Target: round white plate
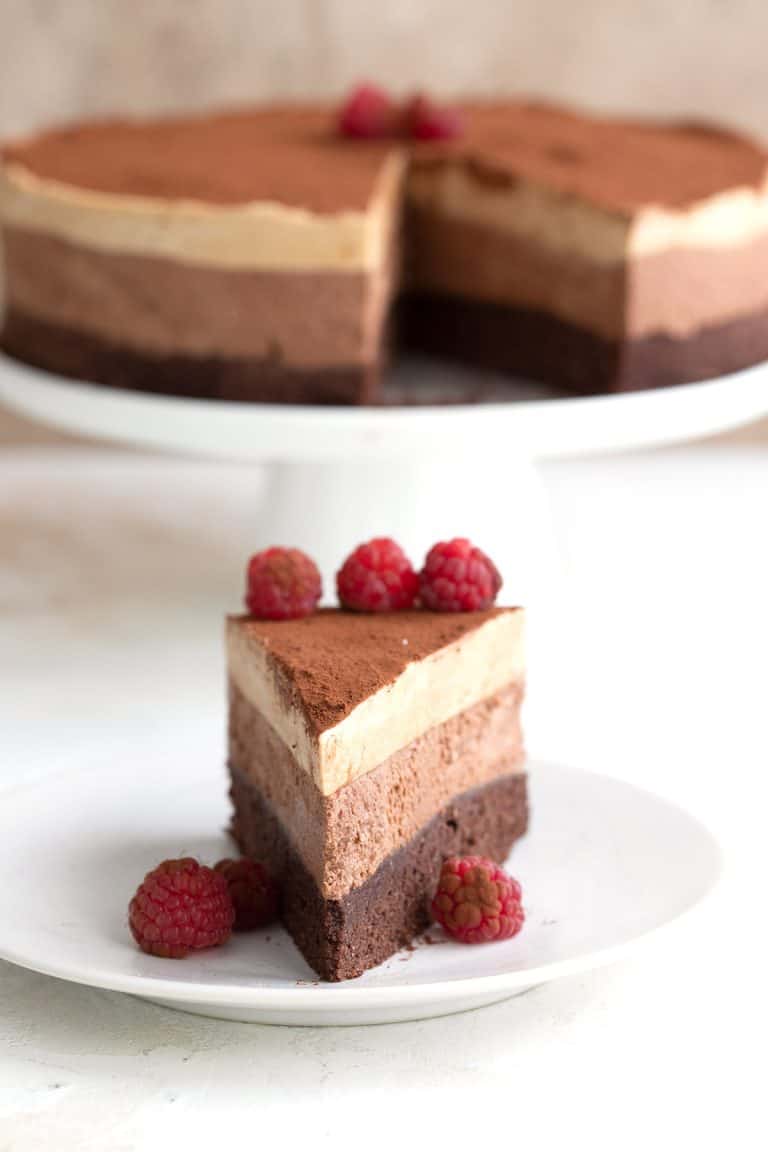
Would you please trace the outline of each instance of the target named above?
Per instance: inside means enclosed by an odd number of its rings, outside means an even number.
[[[453,392],[459,397],[482,380],[491,400],[480,403],[430,403],[376,407],[346,407],[254,404],[188,399],[114,389],[64,380],[0,355],[0,398],[23,413],[73,432],[160,449],[242,460],[296,461],[425,456],[466,451],[480,444],[483,456],[555,457],[659,445],[714,434],[757,419],[768,413],[768,365],[761,364],[729,376],[693,384],[626,394],[562,398],[541,387],[500,377],[482,378],[466,369],[434,361],[406,360],[399,364],[386,386],[396,398],[419,392],[426,400]]]
[[[694,906],[714,885],[720,868],[718,848],[711,835],[685,812],[659,798],[617,780],[545,764],[531,767],[532,828],[512,853],[511,870],[522,882],[528,919],[522,932],[510,942],[472,947],[447,941],[435,927],[421,943],[355,980],[337,984],[320,983],[281,928],[238,937],[222,948],[177,962],[145,956],[134,947],[125,922],[130,895],[146,871],[163,857],[193,854],[210,863],[233,850],[223,831],[229,816],[224,776],[209,765],[161,755],[138,766],[127,749],[94,770],[60,775],[30,787],[4,793],[0,818],[0,871],[15,882],[0,886],[0,957],[39,972],[93,986],[130,993],[177,1009],[236,1020],[299,1025],[380,1023],[437,1016],[492,1003],[547,981],[606,963]]]

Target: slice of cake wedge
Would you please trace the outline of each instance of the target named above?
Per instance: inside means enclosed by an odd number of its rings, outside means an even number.
[[[281,881],[285,925],[310,965],[327,981],[354,977],[385,960],[430,923],[428,907],[444,857],[455,854],[481,854],[503,863],[515,840],[526,831],[528,815],[520,710],[524,687],[523,611],[496,607],[485,612],[452,615],[413,611],[364,616],[328,609],[299,620],[275,622],[232,616],[227,627],[229,694],[229,763],[234,814],[233,831],[243,853],[263,861]]]

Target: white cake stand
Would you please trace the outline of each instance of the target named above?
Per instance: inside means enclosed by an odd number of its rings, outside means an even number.
[[[404,405],[358,408],[265,405],[182,399],[112,389],[64,380],[0,356],[0,399],[24,414],[71,432],[148,448],[265,464],[254,487],[254,537],[244,544],[244,553],[273,542],[301,545],[318,560],[328,589],[340,560],[354,544],[375,534],[394,534],[416,560],[435,539],[466,533],[495,556],[505,578],[505,599],[530,603],[547,583],[554,557],[549,521],[536,467],[539,460],[662,445],[709,435],[753,421],[768,413],[768,363],[725,377],[696,384],[618,396],[559,399],[532,385],[490,381],[485,393],[504,395],[504,402]],[[469,373],[437,363],[412,361],[400,365],[386,387],[392,396],[465,394]]]

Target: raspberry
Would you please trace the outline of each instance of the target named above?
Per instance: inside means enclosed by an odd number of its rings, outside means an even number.
[[[501,576],[489,557],[465,538],[456,538],[450,541],[438,543],[430,550],[420,575],[420,594],[423,605],[430,610],[443,612],[464,612],[484,610],[492,605],[502,585]]]
[[[214,869],[225,878],[235,911],[234,931],[250,931],[261,927],[273,921],[277,916],[279,900],[277,887],[269,872],[261,863],[245,858],[220,860]]]
[[[210,868],[201,865],[191,858],[164,861],[146,875],[129,905],[129,925],[135,940],[142,950],[153,955],[168,958],[182,958],[192,951],[221,945],[229,938],[234,920],[234,909],[225,878]]]
[[[477,856],[449,858],[443,862],[438,888],[431,905],[432,914],[450,936],[462,943],[474,944],[507,939],[517,934],[523,926],[524,920],[520,884],[489,859]]]
[[[392,135],[396,125],[396,118],[390,97],[381,89],[373,85],[363,84],[354,89],[344,102],[338,119],[338,129],[340,134],[347,137],[362,139],[375,139]]]
[[[279,620],[299,618],[311,614],[315,609],[322,594],[321,576],[315,563],[304,553],[297,549],[273,547],[251,556],[248,566],[247,577],[246,605],[250,614],[258,618]]]
[[[434,103],[427,95],[417,95],[407,106],[405,119],[410,137],[417,140],[444,140],[457,138],[463,131],[462,119],[457,110],[440,106]]]
[[[344,607],[361,612],[379,612],[403,610],[413,606],[418,590],[418,577],[402,549],[392,539],[384,537],[373,539],[357,547],[347,558],[336,576],[338,597]]]

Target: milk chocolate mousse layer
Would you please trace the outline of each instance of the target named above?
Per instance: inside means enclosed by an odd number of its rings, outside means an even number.
[[[264,860],[283,877],[286,923],[311,964],[327,979],[347,978],[386,958],[428,922],[427,907],[444,853],[471,849],[502,860],[528,823],[520,716],[524,680],[523,615],[519,609],[496,609],[482,613],[447,615],[416,611],[373,616],[326,610],[298,621],[266,622],[240,617],[229,619],[227,634],[230,694],[229,757],[235,813],[234,830],[244,852]]]
[[[678,383],[740,368],[768,356],[768,292],[762,272],[768,247],[768,153],[740,135],[702,125],[602,119],[532,103],[467,104],[464,137],[445,143],[369,142],[338,139],[331,107],[276,107],[153,122],[108,122],[49,132],[4,148],[0,178],[0,216],[5,240],[7,313],[1,342],[9,353],[52,371],[108,384],[212,398],[344,403],[375,402],[393,299],[400,298],[399,343],[580,391],[617,390]],[[399,274],[403,209],[406,275]]]

